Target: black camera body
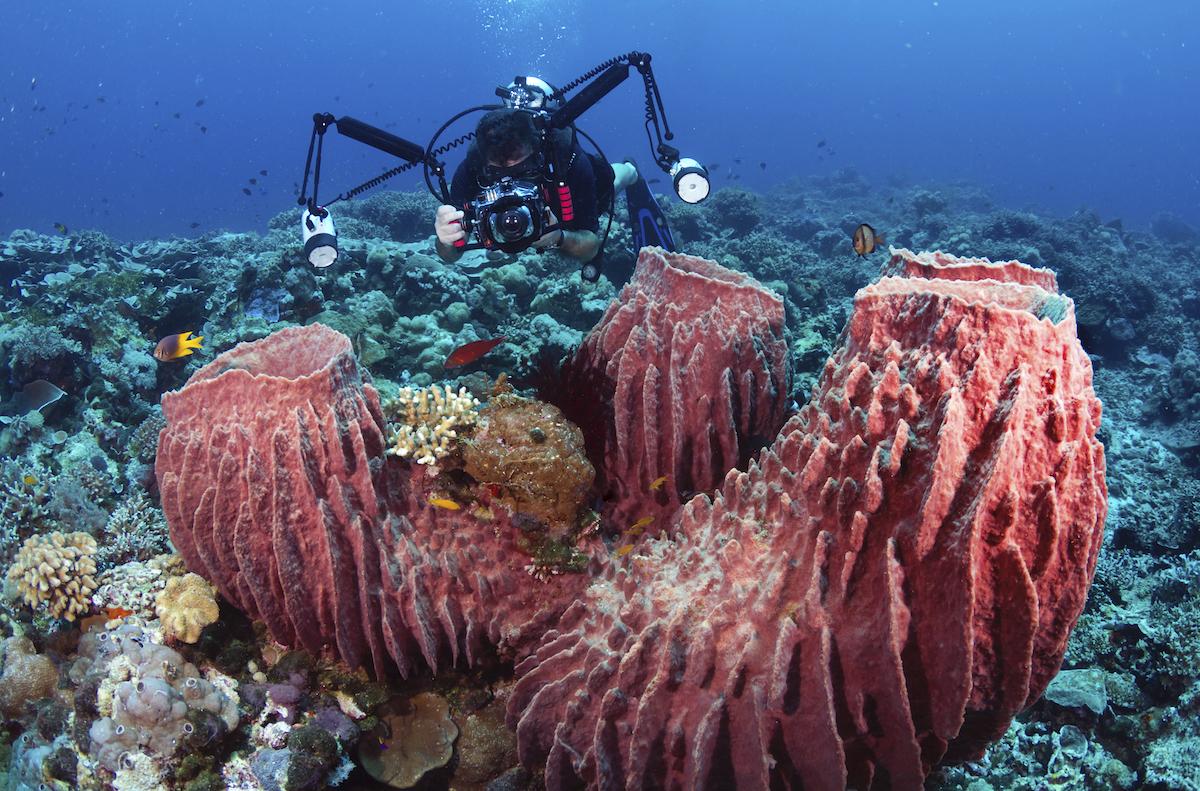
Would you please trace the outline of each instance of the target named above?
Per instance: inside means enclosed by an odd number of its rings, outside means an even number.
[[[481,192],[475,199],[464,207],[463,229],[469,234],[475,230],[484,249],[496,249],[511,254],[523,251],[556,225],[547,222],[549,214],[542,190],[539,183],[511,178],[503,178]]]

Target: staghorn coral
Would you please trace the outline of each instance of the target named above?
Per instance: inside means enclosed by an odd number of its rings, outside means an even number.
[[[420,463],[433,465],[452,451],[461,431],[472,428],[477,422],[479,401],[468,393],[465,387],[454,393],[449,385],[439,386],[435,385],[425,388],[403,387],[394,401],[386,409],[394,414],[393,421],[395,428],[388,453]]]
[[[159,434],[166,424],[160,407],[156,406],[146,418],[131,432],[127,446],[128,458],[147,464],[152,464],[157,453],[158,439]]]
[[[15,582],[24,602],[31,608],[44,608],[51,616],[71,621],[91,608],[89,597],[97,586],[94,576],[96,572],[95,555],[97,547],[95,539],[85,533],[77,532],[66,534],[56,531],[43,536],[33,536],[26,540],[8,572],[8,578]]]
[[[156,599],[155,611],[163,626],[164,636],[170,639],[176,639],[186,643],[196,643],[204,627],[216,622],[219,616],[219,608],[214,597],[215,591],[203,578],[194,573],[188,573],[180,577],[172,577],[167,580],[165,588]]]
[[[54,523],[54,515],[50,507],[54,478],[42,465],[15,459],[4,459],[0,464],[0,568],[10,565],[24,540],[35,533],[49,531]]]

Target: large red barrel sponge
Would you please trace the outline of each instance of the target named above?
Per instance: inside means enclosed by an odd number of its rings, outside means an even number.
[[[647,514],[668,515],[678,509],[683,494],[714,489],[731,468],[744,468],[752,454],[770,442],[783,423],[790,384],[782,298],[748,276],[700,258],[649,248],[642,250],[635,274],[563,370],[560,391],[548,395],[583,429],[610,519],[631,521]],[[664,475],[667,479],[651,491],[650,485]]]
[[[810,401],[745,472],[731,471],[713,496],[697,496],[682,507],[671,535],[644,539],[590,588],[588,606],[573,606],[540,648],[516,667],[520,678],[508,708],[523,762],[545,762],[547,788],[563,788],[579,778],[600,788],[918,788],[935,763],[976,758],[1020,709],[1036,699],[1056,672],[1094,572],[1107,507],[1103,449],[1096,437],[1102,407],[1092,391],[1090,364],[1076,337],[1073,304],[1057,293],[1052,273],[1011,262],[1004,264],[898,251],[883,278],[859,292],[839,350],[828,362]]]
[[[260,341],[238,345],[195,373],[183,389],[162,396],[166,428],[161,432],[156,471],[172,540],[190,568],[214,583],[224,598],[267,626],[276,641],[322,653],[335,653],[353,667],[369,663],[379,676],[397,668],[402,675],[477,660],[496,648],[517,653],[547,630],[584,585],[583,575],[560,575],[539,583],[523,569],[529,558],[515,546],[520,533],[499,515],[493,524],[429,505],[433,482],[425,469],[385,455],[385,424],[377,392],[355,360],[349,338],[321,325],[284,329]]]

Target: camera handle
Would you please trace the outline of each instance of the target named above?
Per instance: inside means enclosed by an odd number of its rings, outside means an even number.
[[[314,122],[298,204],[324,209],[317,202],[324,136],[329,126],[333,124],[339,133],[383,152],[404,160],[404,164],[389,170],[339,195],[326,205],[350,199],[367,190],[372,188],[397,175],[423,164],[437,176],[445,202],[449,201],[449,189],[446,182],[444,166],[418,144],[411,142],[372,125],[349,116],[337,118],[328,113],[318,113],[313,116]],[[314,176],[312,198],[305,197],[310,170]],[[314,144],[316,153],[314,167]]]

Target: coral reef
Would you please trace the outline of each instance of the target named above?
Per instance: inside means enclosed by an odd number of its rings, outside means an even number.
[[[1071,302],[1055,293],[1053,276],[1012,263],[996,264],[899,252],[885,278],[859,294],[842,349],[829,362],[814,398],[747,472],[730,471],[716,494],[690,499],[662,539],[641,539],[634,554],[590,566],[596,581],[515,579],[514,528],[498,520],[482,530],[469,512],[429,506],[430,478],[398,460],[385,464],[379,398],[356,370],[348,339],[319,326],[280,333],[221,356],[168,398],[157,471],[173,536],[190,566],[202,568],[231,601],[264,621],[283,642],[336,651],[354,666],[369,657],[378,673],[392,660],[408,676],[419,654],[431,668],[478,659],[485,643],[521,660],[509,711],[523,763],[546,762],[547,785],[560,788],[577,775],[591,783],[768,783],[769,777],[821,785],[917,784],[938,760],[976,756],[1045,686],[1057,668],[1095,566],[1105,509],[1103,451],[1094,438],[1101,416],[1088,361],[1077,345]],[[761,291],[712,263],[688,261],[710,280],[728,283],[748,307],[714,312],[706,327],[732,349],[751,348],[744,370],[772,372],[748,337],[770,332]],[[681,289],[688,273],[668,274],[661,254],[648,253],[641,265]],[[629,425],[644,428],[657,400],[639,398],[628,406]],[[231,538],[212,532],[224,513],[235,522]],[[763,375],[762,388],[786,382],[786,364],[778,376]],[[775,393],[745,420],[771,413]],[[619,359],[626,343],[595,346]],[[238,481],[260,481],[261,490],[242,491]],[[736,428],[738,411],[720,412]],[[670,289],[655,301],[673,304]],[[622,299],[639,301],[635,286]]]
[[[109,515],[103,530],[103,540],[98,549],[97,557],[100,567],[108,567],[135,561],[146,561],[169,550],[169,540],[166,522],[160,509],[144,492],[136,491],[120,503]]]
[[[492,487],[491,500],[516,513],[544,522],[555,536],[563,536],[573,527],[594,481],[595,471],[584,452],[583,436],[578,427],[565,420],[561,412],[552,405],[502,392],[492,397],[479,414],[478,427],[463,452],[464,470],[485,487]]]
[[[1100,547],[1106,504],[1103,449],[1095,439],[1101,408],[1091,389],[1091,365],[1077,343],[1070,302],[1053,294],[1053,278],[1016,264],[990,265],[898,251],[891,270],[922,275],[887,277],[858,293],[842,349],[830,360],[812,400],[746,473],[731,472],[712,499],[701,495],[683,506],[676,539],[645,540],[628,561],[608,567],[585,606],[574,606],[535,654],[517,665],[519,682],[509,708],[524,764],[545,761],[548,788],[570,786],[575,775],[596,786],[674,785],[760,788],[802,782],[805,788],[919,787],[933,763],[978,757],[1020,709],[1037,699],[1059,666],[1071,626],[1081,611]],[[1050,299],[1064,300],[1059,322],[1038,317]]]
[[[462,388],[456,393],[448,386],[414,389],[410,387],[402,388],[393,402],[384,404],[384,410],[396,428],[391,437],[388,452],[402,458],[410,458],[420,464],[434,464],[453,450],[461,432],[466,432],[474,426],[478,417],[479,401]]]
[[[196,643],[204,627],[216,622],[219,615],[219,608],[214,598],[215,591],[201,576],[190,572],[185,575],[168,579],[162,592],[158,594],[155,605],[155,612],[162,625],[164,637],[188,643]]]
[[[359,743],[359,759],[366,772],[376,780],[397,789],[412,788],[427,772],[446,765],[453,754],[453,743],[459,731],[449,715],[449,706],[446,700],[435,693],[427,692],[390,701],[378,710],[379,723],[367,738]]]
[[[96,710],[100,716],[90,724],[91,753],[101,767],[115,774],[125,771],[164,776],[167,762],[182,752],[215,745],[239,724],[238,697],[229,681],[202,676],[195,666],[171,648],[155,643],[144,626],[136,623],[124,623],[115,629],[92,631],[83,637],[72,675],[86,687],[89,677],[97,690]]]
[[[60,679],[57,670],[51,659],[37,652],[32,642],[25,636],[14,636],[0,641],[0,716],[6,719],[15,719],[25,713],[26,704],[53,695]]]
[[[89,595],[97,588],[95,556],[97,545],[95,539],[86,533],[78,532],[67,534],[55,531],[45,535],[35,535],[26,540],[7,573],[8,579],[15,582],[24,603],[31,608],[44,609],[53,617],[72,621],[90,609]]]

